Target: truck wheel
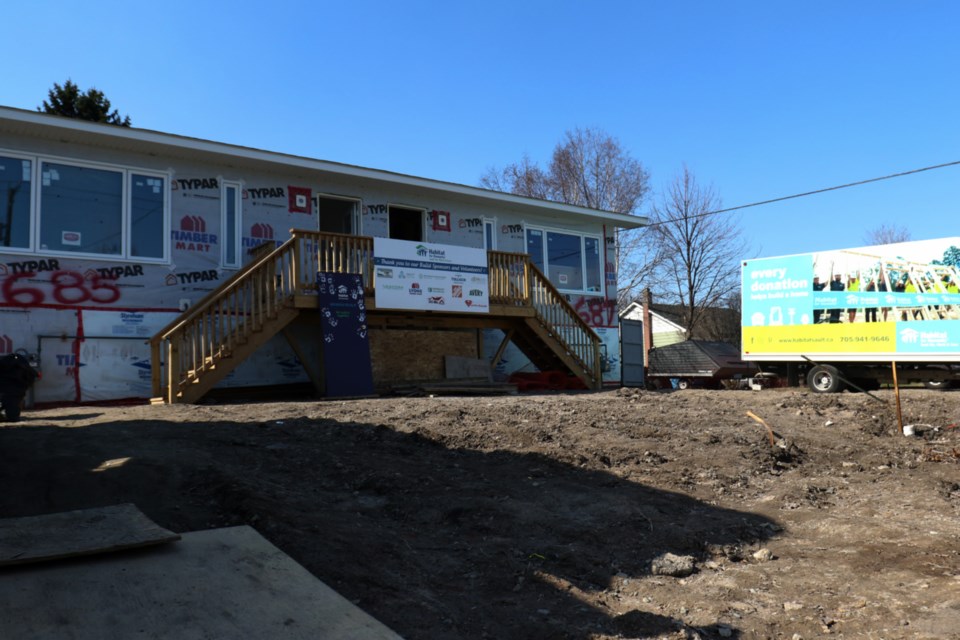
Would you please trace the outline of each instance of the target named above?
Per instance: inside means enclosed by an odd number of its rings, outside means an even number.
[[[927,389],[934,390],[940,390],[942,391],[948,389],[952,386],[952,381],[948,380],[924,380],[924,385]]]
[[[686,379],[681,377],[678,381],[677,389],[681,390],[685,390],[690,388],[690,382]]]
[[[807,382],[808,386],[813,392],[820,393],[835,393],[842,390],[843,384],[840,378],[838,369],[830,365],[815,365],[809,372],[807,376]]]

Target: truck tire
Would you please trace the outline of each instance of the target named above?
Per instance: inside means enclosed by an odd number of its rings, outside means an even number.
[[[816,365],[808,372],[807,379],[807,383],[810,390],[816,393],[836,393],[842,390],[844,385],[840,379],[840,375],[838,369],[830,365]]]
[[[952,385],[952,381],[948,380],[924,380],[924,385],[927,389],[934,390],[938,390],[943,391],[949,389]]]
[[[680,390],[685,390],[690,388],[690,381],[685,378],[680,378],[678,381],[677,388]]]

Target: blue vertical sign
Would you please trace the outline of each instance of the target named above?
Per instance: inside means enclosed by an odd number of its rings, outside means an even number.
[[[326,388],[325,397],[347,397],[368,396],[373,394],[372,370],[367,328],[362,278],[359,274],[351,274],[319,272],[317,282],[323,344],[323,365]]]

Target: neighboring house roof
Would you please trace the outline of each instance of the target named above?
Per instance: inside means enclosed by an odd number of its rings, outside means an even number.
[[[649,371],[651,375],[710,377],[728,378],[737,375],[750,375],[757,370],[756,364],[742,361],[738,348],[728,343],[696,340],[688,340],[666,346],[653,349],[649,353]]]
[[[725,308],[706,308],[700,324],[692,337],[696,339],[707,340],[714,340],[720,336],[727,340],[730,332],[738,333],[740,325],[740,315],[738,310]],[[654,329],[656,333],[656,325],[666,323],[674,330],[685,333],[683,306],[655,303],[651,305],[650,311],[655,323]],[[642,303],[634,300],[618,315],[622,318],[642,320]]]
[[[654,323],[653,332],[662,331],[674,331],[682,333],[685,332],[684,327],[675,321],[675,316],[672,317],[657,311],[654,305],[651,309],[651,316]],[[631,302],[624,310],[619,313],[620,318],[635,320],[643,320],[643,310],[642,303],[638,302]]]
[[[345,183],[363,183],[376,182],[389,184],[401,195],[405,190],[412,193],[433,192],[479,204],[495,203],[522,213],[562,215],[563,219],[604,224],[621,228],[634,228],[646,226],[648,218],[593,209],[499,192],[470,186],[333,162],[148,130],[104,124],[0,106],[0,131],[56,141],[116,150],[174,157],[203,162],[228,162],[235,166],[254,166],[275,165],[275,170],[314,174],[328,174]]]

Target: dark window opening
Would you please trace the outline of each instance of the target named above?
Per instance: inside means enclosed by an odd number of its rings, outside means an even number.
[[[316,200],[319,223],[319,231],[335,233],[353,234],[353,220],[357,205],[355,200],[317,196]]]
[[[398,239],[412,241],[423,241],[423,210],[401,207],[389,205],[389,237],[393,239]]]

